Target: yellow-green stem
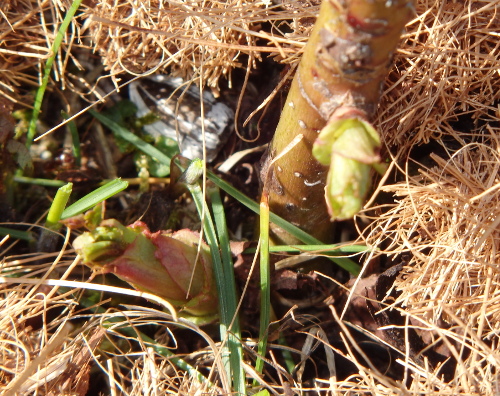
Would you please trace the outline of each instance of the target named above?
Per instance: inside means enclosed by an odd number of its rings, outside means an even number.
[[[331,236],[331,225],[324,200],[325,180],[328,168],[318,163],[311,153],[313,143],[334,112],[342,108],[350,109],[363,118],[369,119],[377,107],[383,82],[402,30],[412,14],[413,0],[323,0],[318,18],[303,55],[289,92],[275,136],[270,146],[268,164],[285,149],[299,133],[304,137],[289,153],[276,161],[272,167],[263,169],[264,181],[268,181],[270,211],[300,227],[318,239],[328,242]],[[297,241],[275,226],[271,235],[274,241],[291,245]]]
[[[260,324],[258,350],[258,355],[264,357],[266,352],[271,309],[271,295],[270,291],[271,281],[269,257],[269,208],[267,200],[267,192],[263,192],[260,205],[260,290],[261,294],[260,301],[261,308],[260,315]],[[261,373],[264,365],[264,360],[258,357],[255,366],[256,372]]]

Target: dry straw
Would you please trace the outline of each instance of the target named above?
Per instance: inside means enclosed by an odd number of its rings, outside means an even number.
[[[498,1],[486,1],[418,0],[417,5],[417,17],[409,24],[400,49],[395,58],[395,66],[388,80],[378,115],[377,121],[389,146],[396,146],[400,154],[415,145],[450,136],[464,144],[463,135],[470,135],[481,123],[498,120],[498,101],[500,97],[500,5]],[[469,121],[464,125],[457,121]]]
[[[495,370],[500,360],[498,341],[500,313],[498,299],[500,294],[499,247],[500,151],[498,122],[499,118],[498,101],[500,93],[499,60],[500,3],[490,1],[461,3],[449,1],[421,1],[418,5],[418,16],[410,25],[401,49],[397,54],[395,67],[386,85],[386,92],[379,110],[378,121],[398,171],[396,177],[404,182],[382,186],[382,190],[395,196],[395,204],[379,208],[372,224],[365,230],[366,242],[382,249],[383,253],[406,263],[394,286],[400,295],[390,306],[400,311],[407,319],[407,328],[413,327],[422,338],[433,345],[442,344],[447,352],[457,363],[454,380],[445,383],[438,373],[439,367],[431,370],[418,367],[410,361],[399,362],[413,379],[409,392],[431,394],[437,388],[440,394],[456,394],[498,395],[500,385]],[[439,148],[440,155],[430,153],[423,160],[427,165],[414,162],[410,149],[430,142],[434,149]],[[394,389],[379,394],[399,394]]]
[[[403,291],[399,301],[417,315],[437,325],[441,321],[452,322],[445,310],[465,321],[469,321],[486,332],[480,336],[491,337],[495,331],[500,330],[500,311],[496,312],[484,306],[485,301],[488,305],[495,303],[495,297],[500,291],[500,272],[498,268],[500,257],[500,186],[499,174],[500,166],[499,142],[495,140],[500,130],[490,128],[492,135],[489,141],[469,143],[447,159],[432,155],[436,163],[434,167],[420,169],[419,176],[409,177],[405,183],[387,186],[382,190],[396,194],[398,204],[377,220],[377,230],[383,230],[384,236],[392,243],[387,250],[392,254],[409,253],[411,257],[409,266],[398,282],[398,288]]]
[[[317,7],[300,7],[300,18],[297,18],[299,7],[291,1],[289,6],[274,5],[271,1],[236,0],[196,2],[183,0],[166,2],[155,0],[144,1],[126,0],[118,4],[113,0],[103,0],[86,11],[91,21],[89,25],[91,37],[103,59],[103,63],[110,71],[112,75],[126,71],[133,74],[142,74],[158,71],[169,71],[174,75],[189,79],[201,75],[208,86],[216,88],[221,77],[231,79],[231,70],[238,67],[246,67],[245,55],[250,55],[249,59],[260,59],[268,54],[280,57],[286,62],[298,59],[297,52],[303,47],[305,36],[301,33],[311,25],[300,22],[314,17]],[[273,27],[271,32],[263,30],[263,24],[269,24]],[[312,5],[305,1],[303,5]]]
[[[400,296],[390,305],[408,318],[408,325],[416,328],[424,340],[435,343],[442,342],[458,362],[457,377],[446,386],[458,394],[494,395],[496,383],[492,370],[500,361],[500,352],[497,340],[500,329],[500,273],[499,269],[500,255],[500,142],[498,138],[500,129],[486,126],[481,129],[482,135],[444,158],[430,154],[436,166],[426,167],[421,164],[418,174],[411,176],[407,175],[405,182],[383,186],[382,191],[393,193],[396,197],[396,204],[373,222],[368,231],[368,242],[383,248],[386,254],[407,262],[394,285]],[[417,375],[423,381],[430,373]],[[411,371],[418,373],[418,369],[412,366]]]
[[[47,59],[51,54],[51,47],[69,3],[59,0],[4,0],[0,8],[0,99],[4,99],[19,106],[32,106],[33,98],[32,92],[40,83],[42,76],[41,71]],[[82,48],[82,44],[78,39],[78,23],[74,22],[68,31],[64,39],[53,67],[52,79],[63,89],[67,87],[78,92],[74,84],[86,85],[83,81],[67,72],[66,68],[71,58],[71,63],[82,69],[81,65],[71,51],[76,46]]]
[[[43,11],[48,11],[51,7],[48,1],[39,3],[29,0],[23,0],[18,2],[7,0],[2,5],[0,16],[0,95],[12,102],[17,102],[21,94],[20,89],[27,84],[35,85],[37,81],[36,75],[31,73],[37,66],[39,62],[48,56],[50,45],[44,36],[44,30],[40,23],[40,16]]]
[[[171,1],[101,0],[87,7],[66,35],[55,65],[55,79],[60,81],[63,88],[67,85],[83,97],[91,93],[95,94],[94,81],[84,81],[89,79],[110,75],[118,88],[119,75],[123,73],[138,75],[160,72],[167,72],[188,79],[202,77],[204,83],[216,91],[220,77],[230,80],[233,68],[256,67],[256,61],[267,55],[283,63],[296,63],[300,58],[300,51],[304,45],[318,9],[318,0],[286,1],[278,5],[268,1],[244,1],[240,0],[195,2],[189,1]],[[37,87],[39,70],[50,53],[50,47],[69,1],[51,0],[40,1],[30,0],[13,1],[7,0],[1,11],[0,20],[0,95],[23,106],[22,94],[26,94],[26,86]],[[91,59],[90,55],[71,57],[77,66],[91,72],[83,79],[72,76],[69,82],[65,71],[68,63],[69,47],[88,45],[103,58],[100,63],[107,69],[102,76],[93,75]]]

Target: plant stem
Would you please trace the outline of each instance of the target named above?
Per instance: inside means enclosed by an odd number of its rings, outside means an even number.
[[[401,31],[413,12],[413,0],[323,0],[319,15],[291,86],[276,132],[269,151],[268,164],[285,149],[298,134],[303,134],[303,138],[291,151],[276,161],[272,167],[264,167],[262,173],[264,181],[268,180],[269,202],[270,211],[290,221],[315,237],[325,242],[329,241],[332,227],[324,199],[325,180],[328,168],[318,163],[311,153],[312,146],[318,135],[336,111],[346,108],[369,119],[376,109],[380,97],[382,84],[389,67],[392,54],[398,44]],[[278,227],[272,227],[272,236],[275,243],[294,244],[298,241]]]
[[[37,243],[37,250],[41,252],[52,252],[56,246],[58,235],[57,233],[61,226],[60,222],[61,218],[71,194],[73,185],[72,183],[67,183],[67,184],[59,188],[56,194],[49,210],[45,224],[45,228],[43,230]]]
[[[264,365],[264,361],[260,356],[265,357],[266,352],[271,312],[271,269],[269,259],[269,210],[266,191],[264,191],[262,195],[260,206],[260,294],[260,323],[258,349],[258,357],[255,364],[255,370],[261,375]]]
[[[59,231],[61,216],[65,209],[71,194],[73,185],[72,183],[69,183],[59,188],[52,203],[48,213],[46,221],[45,226],[51,230]]]

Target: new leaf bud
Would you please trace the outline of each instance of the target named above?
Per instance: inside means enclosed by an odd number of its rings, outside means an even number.
[[[202,316],[215,314],[218,310],[218,302],[212,268],[212,261],[209,248],[202,240],[201,245],[198,233],[186,229],[171,233],[164,231],[151,233],[144,223],[136,222],[126,228],[115,219],[104,220],[94,231],[84,233],[74,241],[74,247],[88,266],[104,273],[112,273],[139,290],[151,293],[163,298],[191,315]]]
[[[366,195],[371,184],[370,175],[371,168],[380,161],[379,151],[380,145],[380,139],[376,130],[366,121],[356,118],[348,118],[330,122],[320,133],[313,147],[313,155],[321,164],[330,166],[327,177],[327,182],[325,188],[325,197],[331,220],[342,220],[351,218],[361,210]]]

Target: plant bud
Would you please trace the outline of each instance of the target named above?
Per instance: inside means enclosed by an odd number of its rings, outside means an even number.
[[[211,254],[207,245],[203,241],[200,247],[199,233],[186,229],[171,233],[164,231],[151,233],[145,224],[138,221],[127,227],[112,219],[103,221],[94,231],[84,233],[74,241],[74,247],[88,266],[104,273],[112,273],[139,290],[151,293],[163,298],[191,315],[203,316],[218,313],[218,302],[212,268]]]
[[[325,190],[326,203],[332,220],[342,220],[351,218],[361,210],[365,197],[371,184],[370,175],[371,168],[380,162],[379,150],[380,146],[380,141],[377,131],[367,122],[357,118],[349,118],[331,122],[321,131],[313,147],[313,155],[321,164],[330,166],[328,172]]]

